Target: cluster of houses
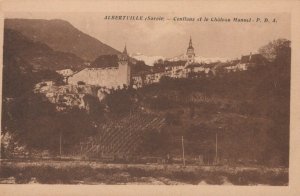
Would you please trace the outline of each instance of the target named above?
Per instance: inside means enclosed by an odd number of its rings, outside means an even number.
[[[48,99],[53,103],[64,102],[64,105],[76,105],[84,107],[84,95],[89,94],[96,95],[100,100],[113,89],[121,89],[130,86],[134,88],[140,88],[146,85],[160,82],[162,77],[178,78],[199,77],[207,76],[216,74],[217,70],[221,69],[226,72],[244,71],[252,67],[259,65],[266,65],[267,61],[261,54],[251,54],[244,56],[242,56],[240,60],[235,60],[225,63],[217,62],[208,64],[195,62],[195,54],[191,37],[189,43],[184,61],[163,62],[161,65],[155,65],[149,70],[144,72],[132,74],[131,68],[130,57],[128,56],[126,46],[125,47],[123,52],[118,57],[118,66],[106,66],[102,68],[98,68],[88,67],[76,72],[70,69],[59,70],[56,72],[63,76],[66,85],[60,86],[55,86],[53,82],[47,81],[37,84],[34,91],[45,94]],[[97,89],[96,91],[91,89]]]
[[[243,71],[248,70],[250,67],[254,67],[260,65],[266,65],[267,61],[261,54],[254,54],[250,53],[249,55],[242,56],[240,60],[235,60],[229,61],[225,63],[220,62],[208,63],[210,64],[203,63],[199,63],[195,62],[195,54],[194,49],[192,45],[192,39],[190,38],[189,45],[185,57],[186,61],[168,62],[163,68],[157,69],[154,68],[148,73],[132,75],[132,86],[135,88],[140,88],[144,86],[149,84],[158,83],[162,77],[178,78],[199,77],[204,76],[215,75],[218,69],[222,69],[226,72],[230,72]]]
[[[70,69],[58,70],[57,73],[61,74],[67,84],[77,85],[80,84],[93,85],[105,87],[111,89],[123,88],[125,86],[131,86],[134,88],[140,88],[147,85],[159,82],[162,77],[179,78],[186,78],[193,76],[216,74],[216,70],[220,68],[227,72],[244,71],[253,66],[266,64],[265,58],[259,54],[251,54],[244,56],[239,60],[233,60],[225,63],[217,62],[208,64],[195,62],[195,54],[191,37],[189,43],[184,61],[179,61],[169,62],[166,64],[159,67],[154,66],[150,71],[139,73],[132,73],[126,47],[126,45],[122,54],[118,56],[119,62],[117,67],[109,66],[109,65],[104,68],[96,68],[88,67],[78,72],[74,72]]]

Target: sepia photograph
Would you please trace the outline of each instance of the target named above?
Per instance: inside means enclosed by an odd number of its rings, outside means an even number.
[[[126,12],[8,12],[4,14],[3,31],[2,102],[1,114],[1,147],[0,184],[122,185],[184,185],[289,186],[290,133],[291,53],[291,15],[287,13],[203,13],[187,15],[174,13]]]

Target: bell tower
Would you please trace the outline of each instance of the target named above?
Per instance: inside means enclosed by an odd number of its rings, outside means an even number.
[[[190,36],[189,46],[188,46],[186,54],[187,58],[187,63],[189,64],[194,63],[195,54],[194,49],[192,45],[192,39]]]
[[[125,86],[129,86],[130,85],[131,77],[131,68],[129,64],[129,56],[128,56],[126,44],[125,45],[124,49],[122,53],[122,54],[119,55],[118,69],[119,73],[119,78],[116,79],[120,81],[120,86],[127,85]]]

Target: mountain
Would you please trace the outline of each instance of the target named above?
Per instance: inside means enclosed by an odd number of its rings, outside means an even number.
[[[135,54],[131,54],[130,56],[135,59],[140,61],[144,61],[146,65],[153,66],[155,62],[159,60],[160,59],[165,60],[166,58],[162,56],[149,56],[139,53],[133,53]]]
[[[7,28],[18,31],[31,40],[35,42],[41,42],[49,46],[51,49],[62,52],[72,53],[76,55],[82,59],[86,61],[92,62],[99,56],[109,54],[117,54],[120,52],[113,48],[86,34],[77,29],[68,22],[63,20],[57,19],[52,20],[34,19],[5,19],[5,28]]]
[[[68,68],[72,68],[77,69],[81,67],[84,61],[76,55],[69,53],[65,52],[55,51],[45,44],[40,42],[35,42],[29,39],[23,35],[21,33],[11,29],[5,28],[4,31],[4,52],[3,56],[4,66],[18,66],[22,70],[38,71],[39,70],[54,70]]]

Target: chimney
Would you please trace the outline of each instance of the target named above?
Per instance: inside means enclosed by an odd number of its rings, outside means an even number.
[[[249,59],[250,62],[252,57],[252,52],[250,52]]]

